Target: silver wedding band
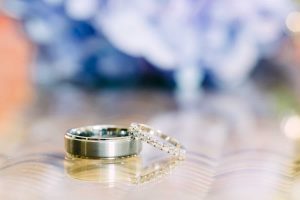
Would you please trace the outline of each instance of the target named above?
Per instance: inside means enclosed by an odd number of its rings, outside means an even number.
[[[131,156],[136,155],[140,153],[142,149],[142,145],[140,140],[133,139],[127,128],[118,127],[113,125],[97,125],[93,126],[87,126],[68,130],[65,135],[65,147],[67,154],[74,156],[80,157],[97,158],[114,158]]]

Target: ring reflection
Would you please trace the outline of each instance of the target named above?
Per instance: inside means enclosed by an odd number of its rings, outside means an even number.
[[[152,163],[144,167],[142,160],[140,156],[136,156],[109,160],[110,159],[88,159],[72,157],[69,156],[65,158],[64,166],[66,173],[72,178],[84,181],[97,182],[102,183],[106,183],[110,185],[117,182],[126,182],[132,184],[141,184],[149,182],[158,180],[169,174],[182,160],[175,157],[170,157],[166,159],[162,159]]]

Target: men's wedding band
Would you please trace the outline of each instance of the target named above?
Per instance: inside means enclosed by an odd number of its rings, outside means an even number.
[[[127,128],[118,127],[113,125],[96,125],[94,126],[87,126],[68,130],[65,135],[65,146],[66,152],[70,155],[78,157],[103,158],[114,158],[130,156],[134,155],[138,155],[142,149],[142,145],[140,140],[137,140],[132,137]]]

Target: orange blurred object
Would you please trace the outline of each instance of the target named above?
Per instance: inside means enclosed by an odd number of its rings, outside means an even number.
[[[22,34],[19,28],[19,24],[14,20],[6,16],[0,14],[0,83],[0,130],[8,127],[9,122],[13,121],[17,113],[24,105],[28,100],[30,96],[31,86],[29,75],[29,66],[31,59],[32,51],[32,47]]]

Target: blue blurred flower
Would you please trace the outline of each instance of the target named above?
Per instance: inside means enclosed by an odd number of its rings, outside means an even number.
[[[108,1],[100,11],[96,18],[98,26],[115,46],[133,56],[142,56],[162,69],[173,69],[194,66],[201,68],[200,71],[208,71],[213,76],[215,81],[225,84],[235,84],[245,79],[260,57],[265,56],[272,52],[284,34],[285,30],[285,18],[292,8],[291,2],[284,0],[269,0],[265,1],[255,0],[224,0],[220,1],[198,0],[149,1],[131,0],[119,0],[115,1]]]
[[[96,83],[103,84],[102,80],[120,81],[124,83],[145,75],[153,65],[162,70],[175,70],[180,72],[186,68],[197,68],[196,73],[209,75],[210,79],[218,85],[234,85],[244,80],[260,58],[268,55],[275,50],[284,34],[285,28],[285,18],[292,8],[292,3],[287,0],[224,0],[220,1],[212,0],[111,0],[45,0],[41,1],[35,0],[26,1],[18,0],[7,0],[6,9],[9,13],[23,22],[25,31],[38,48],[36,63],[37,67],[36,81],[48,84],[63,80],[75,80],[75,82],[92,84]],[[146,59],[149,63],[141,62],[141,58]]]

